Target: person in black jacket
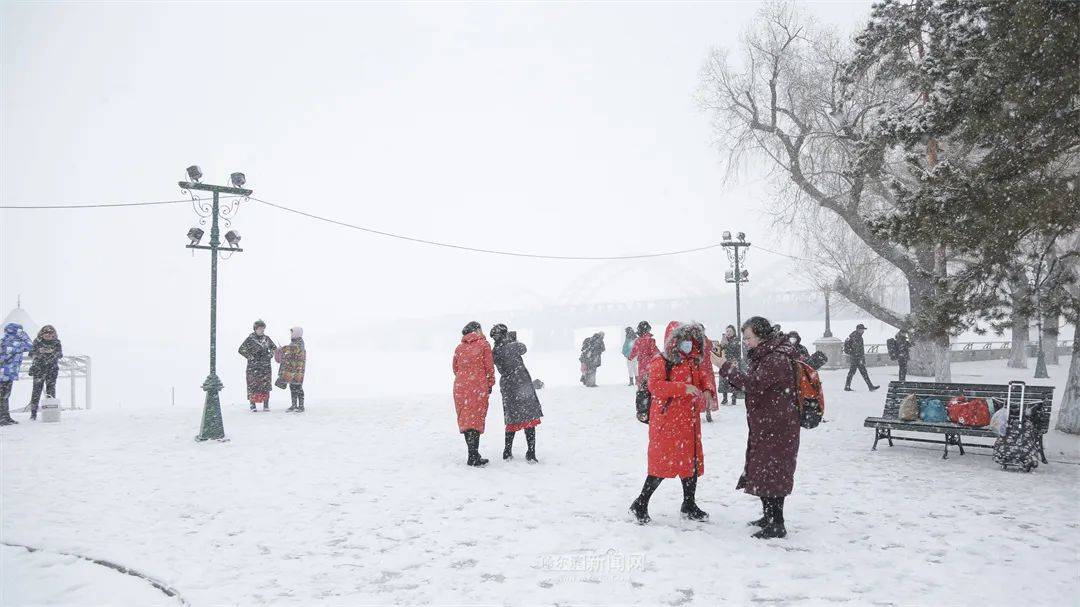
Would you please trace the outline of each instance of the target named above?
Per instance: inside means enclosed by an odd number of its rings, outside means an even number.
[[[910,358],[910,352],[912,347],[912,343],[907,330],[902,328],[897,333],[895,339],[895,354],[899,369],[898,381],[902,382],[906,382],[907,369]]]
[[[512,459],[512,446],[516,432],[523,430],[526,438],[527,445],[526,460],[531,463],[537,463],[536,450],[536,426],[540,425],[543,412],[531,377],[521,357],[527,352],[526,346],[516,340],[516,332],[509,332],[504,324],[498,324],[491,328],[490,335],[495,345],[493,352],[494,363],[500,374],[499,384],[503,405],[505,428],[505,446],[503,456],[504,460]]]
[[[253,331],[245,340],[238,349],[239,354],[247,360],[246,376],[248,397],[251,412],[257,412],[257,403],[263,403],[263,411],[269,411],[269,398],[272,387],[272,362],[277,346],[269,336],[265,335],[266,323],[258,319],[253,326]]]
[[[789,341],[795,348],[798,353],[801,360],[805,362],[809,359],[810,355],[807,347],[801,343],[801,335],[795,331],[791,331],[788,335]]]
[[[844,352],[848,357],[850,366],[845,385],[844,391],[854,391],[851,387],[851,382],[856,371],[860,372],[865,381],[870,391],[878,390],[879,386],[873,385],[867,371],[865,364],[865,347],[863,339],[863,334],[867,328],[860,323],[844,342]]]
[[[63,355],[62,344],[58,337],[56,329],[51,325],[47,325],[42,328],[34,341],[29,356],[32,362],[29,373],[33,378],[33,386],[30,404],[31,410],[31,421],[36,419],[43,387],[48,398],[56,398],[56,385],[59,368],[59,362]]]
[[[582,376],[582,383],[587,387],[597,387],[596,380],[596,373],[602,362],[602,354],[605,350],[604,337],[604,333],[600,332],[583,341],[581,355],[579,359],[582,364],[583,375]]]

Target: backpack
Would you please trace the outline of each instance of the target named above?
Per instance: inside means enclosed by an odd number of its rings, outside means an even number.
[[[847,355],[851,355],[853,347],[852,348],[851,338],[850,336],[845,339],[843,346],[843,353]]]
[[[805,362],[798,360],[792,360],[795,375],[796,397],[801,427],[809,429],[816,428],[822,420],[824,412],[825,402],[820,378],[816,370]]]
[[[636,416],[639,422],[649,424],[650,409],[652,400],[652,395],[648,388],[648,379],[645,380],[639,388],[636,394]],[[670,374],[674,364],[665,358],[665,381],[670,379]]]
[[[890,360],[896,360],[898,357],[898,346],[896,338],[889,338],[886,342],[887,349],[888,355]]]

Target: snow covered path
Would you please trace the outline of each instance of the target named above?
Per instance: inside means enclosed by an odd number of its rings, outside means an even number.
[[[1046,446],[1051,463],[1028,475],[1001,472],[982,449],[943,461],[938,447],[903,445],[871,452],[872,431],[861,426],[864,416],[880,414],[884,394],[842,393],[842,371],[824,376],[830,399],[827,425],[804,433],[794,494],[787,503],[788,539],[753,541],[745,522],[760,515],[758,500],[732,490],[742,464],[746,431],[743,407],[726,407],[704,429],[706,472],[699,485],[699,504],[713,516],[705,525],[679,519],[680,487],[672,480],[661,486],[650,507],[654,523],[640,528],[626,511],[644,476],[646,428],[633,419],[631,387],[558,388],[541,391],[546,416],[538,431],[539,466],[525,463],[523,436],[510,463],[501,461],[501,408],[494,397],[480,451],[493,461],[485,470],[465,467],[465,443],[455,431],[449,395],[311,404],[304,416],[226,409],[227,444],[196,444],[199,411],[192,407],[66,413],[61,425],[24,424],[0,430],[2,540],[126,564],[171,584],[194,605],[260,604],[703,604],[764,602],[818,604],[1075,604],[1080,593],[1080,441],[1052,431]],[[0,605],[98,602],[83,584],[55,583],[48,559],[4,547]],[[955,365],[955,379],[1003,382],[1010,377],[1000,361]],[[119,587],[139,581],[110,571],[98,584],[118,584],[109,604],[149,604]],[[1050,370],[1060,391],[1068,360]],[[179,604],[155,590],[156,604]]]

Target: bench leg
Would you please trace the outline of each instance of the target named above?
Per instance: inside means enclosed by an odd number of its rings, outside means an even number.
[[[885,431],[889,446],[892,447],[894,446],[893,441],[891,435],[891,429],[886,429]]]
[[[942,459],[948,459],[948,448],[949,444],[948,435],[946,435],[946,439],[944,442],[944,451]]]
[[[1044,447],[1043,442],[1043,437],[1040,433],[1039,440],[1039,452],[1041,461],[1044,465],[1049,463],[1045,455]]]
[[[960,435],[955,435],[956,443],[959,449],[959,451],[962,456],[966,454],[965,453],[962,442],[962,439]]]
[[[882,432],[880,428],[875,428],[875,437],[874,442],[872,447],[872,451],[877,449],[877,444],[879,440],[882,436]]]

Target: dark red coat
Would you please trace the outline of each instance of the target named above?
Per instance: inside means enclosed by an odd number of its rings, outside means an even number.
[[[746,415],[749,429],[744,472],[736,487],[758,497],[779,497],[789,495],[792,491],[800,438],[800,427],[795,394],[795,376],[791,361],[797,358],[797,352],[784,336],[764,341],[748,353],[748,371],[744,374],[730,360],[721,367],[720,373],[730,385],[746,392]]]
[[[700,413],[704,406],[704,394],[699,397],[686,395],[686,384],[693,384],[705,393],[716,394],[711,367],[702,364],[706,351],[701,343],[696,343],[689,357],[676,352],[682,329],[693,326],[673,322],[667,328],[664,355],[654,357],[648,366],[648,387],[652,397],[649,424],[648,475],[664,478],[685,478],[704,474],[704,460],[701,436]],[[666,360],[676,361],[666,379]]]
[[[495,374],[492,351],[489,342],[481,335],[474,332],[463,336],[461,343],[456,348],[453,360],[453,369],[455,376],[453,391],[458,424],[460,433],[471,429],[484,433],[490,393],[495,383]]]

